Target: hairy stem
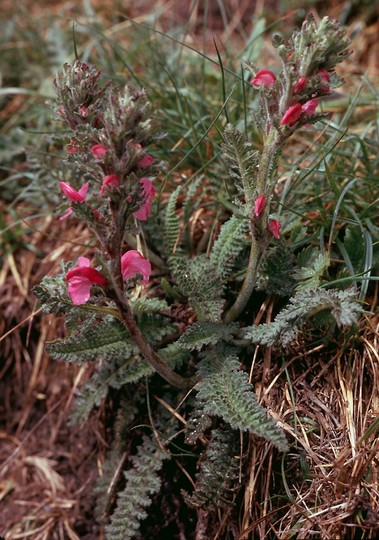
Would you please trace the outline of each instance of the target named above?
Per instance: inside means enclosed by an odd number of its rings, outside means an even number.
[[[154,369],[157,373],[169,383],[174,386],[181,389],[187,389],[195,385],[200,380],[196,377],[185,378],[175,373],[159,356],[152,348],[143,335],[138,326],[131,311],[129,304],[125,298],[123,298],[121,291],[116,290],[116,303],[122,315],[122,321],[139,350],[145,359]]]
[[[259,244],[254,236],[252,235],[251,247],[247,270],[243,284],[236,300],[226,314],[224,319],[227,323],[235,320],[240,314],[246,306],[255,286],[257,270],[261,256],[261,252]]]

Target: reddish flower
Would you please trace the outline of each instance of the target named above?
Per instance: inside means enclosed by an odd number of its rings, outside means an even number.
[[[146,154],[138,161],[137,166],[141,168],[145,168],[150,166],[153,163],[154,159],[153,157],[147,154]],[[143,152],[143,148],[141,144],[137,143],[133,145],[136,149],[141,151],[142,152]]]
[[[72,301],[76,305],[82,304],[88,301],[90,297],[90,289],[92,284],[102,285],[102,286],[106,285],[106,279],[95,269],[90,267],[90,260],[85,257],[79,257],[77,266],[68,271],[65,278],[66,282],[68,282],[68,291]]]
[[[68,153],[74,154],[78,152],[78,146],[77,142],[73,139],[72,139],[67,146],[67,149]]]
[[[254,86],[258,87],[262,86],[267,89],[274,85],[276,81],[276,77],[274,73],[272,71],[264,69],[257,72],[253,79],[251,80],[251,84]]]
[[[101,187],[100,194],[103,195],[107,189],[114,187],[119,187],[120,183],[118,176],[114,174],[109,175],[105,176]]]
[[[146,221],[147,218],[151,210],[152,200],[155,194],[155,190],[153,185],[151,181],[147,178],[143,178],[139,181],[142,186],[142,193],[144,201],[140,208],[135,212],[133,214],[134,217],[142,221]]]
[[[82,105],[80,111],[81,109],[81,115],[83,118],[87,117],[88,113],[86,106]]]
[[[145,155],[137,164],[138,167],[143,168],[149,167],[153,163],[154,159],[151,155]]]
[[[60,182],[60,187],[63,194],[67,196],[71,201],[78,202],[84,202],[89,188],[89,182],[85,183],[78,191],[74,189],[70,183],[66,182]],[[73,212],[71,205],[65,213],[65,214],[60,217],[60,220],[63,220],[70,216]]]
[[[315,111],[318,105],[318,100],[314,98],[308,101],[302,106],[302,110],[305,116],[311,116]]]
[[[124,280],[128,280],[133,278],[137,276],[141,276],[140,284],[147,284],[151,273],[151,265],[150,261],[146,259],[136,250],[128,250],[121,258],[121,267],[122,273]]]
[[[303,111],[300,103],[298,103],[294,105],[289,107],[283,116],[280,122],[281,125],[290,125],[290,126],[296,123],[300,117]]]
[[[92,146],[91,151],[95,159],[102,159],[105,155],[107,153],[108,149],[105,145],[101,144],[96,144]]]
[[[280,235],[281,225],[279,221],[275,219],[273,219],[268,222],[268,229],[271,234],[276,238],[279,239],[280,237]]]
[[[262,194],[260,195],[259,195],[255,202],[254,209],[254,213],[253,211],[254,217],[259,218],[266,205],[267,201],[265,196]]]
[[[308,82],[308,80],[306,77],[302,76],[301,76],[295,84],[293,90],[294,94],[297,94],[301,92],[306,86]]]

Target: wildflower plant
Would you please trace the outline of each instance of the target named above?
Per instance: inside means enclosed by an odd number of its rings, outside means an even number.
[[[261,131],[262,149],[255,149],[247,136],[230,123],[224,127],[222,149],[227,168],[224,176],[235,185],[228,208],[234,208],[207,253],[187,254],[184,240],[188,223],[188,210],[199,182],[186,190],[179,185],[164,203],[158,195],[165,164],[154,157],[153,144],[161,139],[145,91],[127,85],[119,87],[103,81],[99,70],[80,61],[65,66],[55,79],[58,115],[68,129],[64,167],[71,177],[60,182],[62,201],[60,219],[78,219],[93,232],[94,242],[91,259],[83,255],[64,267],[62,276],[46,277],[35,290],[45,310],[66,315],[69,336],[49,343],[49,352],[58,359],[76,362],[101,359],[99,369],[77,400],[76,418],[83,421],[106,397],[110,389],[138,388],[130,402],[132,411],[143,397],[146,377],[157,375],[163,389],[179,402],[189,390],[193,391],[186,410],[186,444],[194,446],[208,436],[210,444],[204,455],[193,493],[183,497],[194,508],[214,508],[231,504],[233,490],[238,485],[239,469],[235,462],[237,430],[264,438],[282,452],[288,450],[288,440],[275,419],[257,402],[248,374],[242,366],[247,364],[253,343],[287,347],[300,331],[302,323],[321,311],[329,311],[339,326],[354,324],[359,308],[351,292],[320,288],[323,273],[329,262],[325,255],[320,255],[312,280],[301,278],[296,291],[296,276],[311,275],[297,270],[282,236],[282,223],[271,211],[275,194],[278,160],[285,144],[294,132],[327,116],[319,111],[320,100],[341,83],[333,68],[349,54],[347,37],[336,23],[325,17],[319,24],[309,18],[286,44],[278,35],[273,38],[282,67],[276,72],[248,64],[247,92],[259,93],[259,111],[249,117]],[[160,490],[157,472],[168,455],[169,444],[154,445],[154,437],[144,440],[126,477],[127,485],[121,493],[107,529],[110,538],[132,538],[152,494]],[[262,284],[263,274],[283,270],[283,278],[276,291],[292,298],[273,323],[250,327],[247,316],[257,284]],[[111,489],[124,443],[120,438],[109,454],[109,475],[98,485],[100,516],[109,515]],[[189,308],[190,319],[176,322],[169,309],[176,299]],[[157,420],[168,441],[175,435],[170,421]],[[143,465],[147,470],[146,486],[138,480],[138,498],[133,487]],[[149,245],[149,228],[154,228],[160,243]],[[236,277],[237,267],[244,268],[242,284]],[[220,476],[216,464],[229,472]],[[179,206],[185,219],[181,223]]]

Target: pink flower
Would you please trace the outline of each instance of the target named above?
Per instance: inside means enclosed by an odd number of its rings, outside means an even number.
[[[81,111],[81,115],[83,118],[87,117],[88,113],[86,106],[82,105],[80,109]]]
[[[151,265],[150,261],[146,259],[136,250],[128,250],[121,258],[121,268],[124,281],[125,280],[133,279],[136,275],[141,277],[140,284],[147,284],[151,273]]]
[[[85,199],[89,188],[89,184],[88,182],[83,185],[78,191],[74,189],[70,183],[68,182],[60,182],[60,187],[63,193],[70,199],[75,202],[83,202]]]
[[[78,146],[77,142],[73,139],[72,138],[67,146],[67,149],[68,153],[74,154],[78,152]]]
[[[151,155],[145,155],[137,164],[138,167],[143,168],[149,167],[153,163],[154,159]]]
[[[280,235],[281,225],[279,221],[275,219],[273,219],[268,222],[268,229],[271,234],[276,238],[279,239],[280,237]]]
[[[107,153],[108,149],[105,145],[101,144],[96,144],[92,146],[91,151],[95,159],[102,159],[105,155]]]
[[[306,77],[302,76],[301,76],[295,84],[293,90],[294,94],[297,94],[301,92],[306,86],[308,82],[308,80]]]
[[[281,125],[290,125],[290,126],[296,123],[300,117],[303,111],[300,103],[298,103],[294,105],[289,107],[283,116],[280,122]]]
[[[68,291],[72,301],[76,305],[82,304],[88,301],[90,297],[90,289],[92,284],[102,285],[102,286],[106,285],[106,279],[95,269],[90,267],[90,260],[85,257],[79,257],[77,266],[68,271],[65,278],[66,282],[68,282]]]
[[[150,166],[153,163],[154,159],[153,157],[147,154],[146,154],[138,161],[137,166],[141,168],[145,168]],[[141,144],[137,143],[133,145],[136,149],[142,152],[143,152],[143,148]]]
[[[84,202],[89,188],[89,182],[85,183],[78,191],[74,189],[70,183],[66,182],[60,182],[60,187],[63,194],[67,196],[71,201],[78,202]],[[70,216],[73,212],[71,205],[68,209],[60,218],[60,220],[63,220]]]
[[[272,71],[264,69],[257,72],[253,79],[252,78],[251,83],[253,86],[260,87],[262,86],[267,89],[274,85],[276,81],[276,77],[274,73]]]
[[[265,207],[267,202],[266,199],[266,197],[262,194],[258,196],[255,202],[254,209],[254,213],[253,211],[254,217],[258,218],[261,214]]]
[[[120,183],[118,176],[114,174],[109,175],[105,176],[101,187],[100,194],[103,195],[107,189],[115,187],[119,187]]]
[[[302,107],[302,111],[306,117],[311,116],[315,111],[318,105],[318,100],[314,98],[306,102]]]
[[[133,214],[134,217],[142,221],[146,221],[149,214],[151,210],[152,200],[155,194],[155,190],[153,185],[151,181],[147,178],[143,178],[139,181],[142,186],[142,193],[144,201],[140,208],[135,212]]]

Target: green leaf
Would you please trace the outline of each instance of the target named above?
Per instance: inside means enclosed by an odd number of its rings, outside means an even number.
[[[103,321],[97,325],[93,324],[87,328],[83,329],[78,333],[73,333],[68,337],[50,342],[47,346],[47,351],[55,358],[61,360],[80,363],[86,361],[101,359],[108,360],[113,360],[116,358],[128,358],[136,348],[124,326],[118,321],[113,319],[112,321]]]
[[[276,345],[287,346],[295,337],[306,320],[322,311],[329,311],[339,326],[350,325],[356,322],[358,313],[361,311],[361,307],[355,300],[355,293],[350,289],[345,290],[325,289],[319,288],[312,290],[299,292],[290,300],[288,304],[275,318],[273,322],[256,326],[248,327],[244,329],[246,339],[251,339],[254,343],[258,343],[271,346]]]
[[[215,344],[219,341],[229,341],[233,338],[233,333],[238,326],[236,323],[230,324],[206,322],[204,323],[196,323],[188,328],[186,330],[177,342],[178,346],[184,349],[193,350],[200,350],[204,345]]]
[[[293,276],[294,279],[299,282],[296,288],[299,291],[305,291],[317,288],[320,284],[325,271],[330,266],[330,259],[326,253],[323,254],[310,247],[299,254],[298,261],[299,268],[294,271]]]
[[[176,211],[176,207],[178,198],[181,191],[181,187],[179,185],[171,195],[168,203],[166,208],[165,223],[165,240],[167,252],[170,254],[175,253],[179,243],[180,235],[180,222],[179,217]]]
[[[194,492],[189,496],[186,492],[182,492],[188,505],[196,508],[224,508],[230,506],[234,493],[233,488],[238,484],[239,472],[239,460],[236,456],[238,452],[238,438],[235,432],[217,429],[212,432],[211,440],[206,451],[202,456],[200,462],[200,468],[199,472],[196,476],[196,483]]]
[[[247,219],[242,219],[236,216],[232,216],[221,228],[219,235],[212,249],[210,256],[210,261],[215,269],[217,275],[221,277],[225,281],[232,271],[238,257],[245,246],[249,231],[249,225]]]
[[[162,466],[164,459],[168,458],[168,453],[159,448],[154,440],[144,437],[142,445],[138,448],[138,452],[132,459],[133,464],[132,468],[125,472],[126,485],[125,489],[119,492],[117,500],[117,507],[111,517],[110,524],[105,527],[107,540],[128,540],[134,538],[140,526],[140,522],[148,516],[146,509],[151,505],[151,496],[160,491],[161,480],[158,474]]]
[[[222,296],[222,283],[220,278],[216,274],[213,266],[205,255],[200,255],[192,259],[188,259],[183,256],[170,257],[170,264],[174,277],[181,292],[188,297],[189,301],[196,313],[199,321],[211,321],[216,322],[220,319],[224,304],[224,300]]]
[[[198,392],[198,398],[204,402],[204,413],[220,416],[234,428],[249,431],[273,443],[279,450],[284,451],[288,450],[287,442],[284,434],[274,419],[268,416],[266,409],[257,402],[256,398],[246,372],[240,370],[240,366],[238,358],[234,352],[215,348],[207,354],[198,366],[198,372],[202,380],[197,386]]]

